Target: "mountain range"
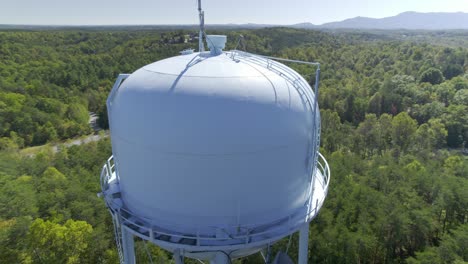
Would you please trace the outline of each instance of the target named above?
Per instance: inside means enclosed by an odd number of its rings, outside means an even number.
[[[468,30],[468,13],[458,12],[446,13],[442,12],[422,13],[418,12],[408,11],[394,16],[382,18],[357,17],[335,22],[325,23],[320,25],[316,25],[308,22],[289,25],[259,24],[235,24],[213,25],[207,25],[214,27],[230,27],[257,28],[283,26],[304,29],[372,29],[393,30],[397,29],[418,30],[458,30],[456,29]]]
[[[468,13],[459,12],[449,13],[441,13],[443,12],[433,13],[405,12],[394,16],[382,18],[356,17],[337,22],[332,22],[319,25],[315,25],[308,23],[304,23],[292,25],[293,27],[300,28],[331,28],[336,29],[340,28],[353,29],[415,29],[429,30],[452,29],[468,29]]]
[[[357,17],[335,22],[325,23],[318,26],[308,22],[289,25],[267,24],[255,24],[251,23],[245,24],[207,24],[206,28],[247,28],[284,27],[288,27],[304,29],[375,29],[392,30],[396,29],[419,30],[468,30],[468,13],[460,12],[446,13],[442,12],[424,13],[408,11],[394,16],[382,18]],[[0,29],[35,29],[82,28],[134,28],[138,29],[159,28],[197,28],[199,25],[122,25],[106,26],[102,25],[78,26],[56,25],[52,26],[42,25],[0,25]]]

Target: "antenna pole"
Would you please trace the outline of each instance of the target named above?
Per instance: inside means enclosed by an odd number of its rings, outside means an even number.
[[[199,41],[199,52],[203,52],[205,50],[204,47],[203,39],[204,29],[204,12],[201,7],[201,0],[198,0],[199,21],[200,23]]]

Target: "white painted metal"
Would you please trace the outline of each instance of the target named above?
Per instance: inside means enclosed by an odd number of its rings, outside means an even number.
[[[122,242],[123,250],[124,262],[127,264],[135,264],[135,253],[134,242],[134,238],[132,233],[128,231],[126,226],[122,225],[121,229],[122,235]]]
[[[224,35],[207,35],[206,37],[208,46],[212,55],[218,55],[222,53],[222,51],[225,47],[226,41],[227,41],[227,37]]]
[[[182,228],[179,226],[172,226],[169,230],[158,227],[156,223],[152,223],[152,219],[144,219],[123,208],[121,200],[118,196],[120,192],[119,188],[119,184],[111,157],[108,162],[104,165],[101,175],[101,186],[105,200],[113,218],[121,219],[119,225],[126,226],[128,231],[141,238],[149,241],[171,252],[179,252],[184,249],[184,256],[199,259],[213,259],[213,252],[220,251],[228,252],[232,258],[236,258],[252,254],[273,243],[283,237],[295,232],[304,224],[305,220],[309,221],[317,214],[323,203],[327,193],[330,173],[328,165],[323,156],[319,155],[317,174],[315,178],[317,188],[310,198],[308,210],[303,212],[304,215],[300,214],[289,217],[287,221],[280,221],[256,228],[246,229],[244,233],[240,233],[227,239],[216,237],[209,237],[201,235],[197,232],[194,234],[181,234],[178,230]],[[231,227],[232,230],[237,227]]]
[[[133,244],[133,234],[181,256],[227,263],[227,253],[232,259],[254,253],[292,233],[301,230],[300,259],[307,260],[307,241],[304,229],[320,209],[327,193],[330,172],[326,160],[318,153],[320,129],[320,116],[314,92],[300,75],[288,67],[269,58],[238,51],[222,52],[226,36],[206,36],[211,52],[189,53],[150,64],[129,75],[120,75],[107,99],[113,154],[104,167],[101,176],[101,185],[106,202],[113,217],[121,227],[123,250],[128,264],[134,259],[134,252],[126,253]]]
[[[300,229],[299,234],[299,251],[298,264],[307,264],[308,262],[308,243],[309,227],[309,223],[307,222],[308,223],[304,223]]]
[[[183,257],[180,252],[181,251],[180,249],[176,249],[175,251],[174,249],[174,255],[173,255],[175,262],[175,264],[183,264]]]
[[[293,213],[303,206],[309,198],[309,147],[314,144],[313,133],[314,120],[311,109],[311,89],[306,99],[291,83],[278,73],[239,57],[232,59],[226,54],[214,56],[209,53],[195,53],[163,60],[146,66],[129,76],[115,92],[109,101],[109,114],[112,144],[123,199],[128,209],[140,216],[152,219],[163,226],[167,223],[186,226],[185,232],[193,232],[195,228],[215,226],[242,226],[275,221]],[[297,74],[297,81],[305,81]]]
[[[217,252],[212,260],[210,260],[210,264],[226,264],[230,263],[230,260],[228,254],[223,252]]]
[[[203,52],[204,50],[203,36],[204,34],[204,12],[202,9],[201,4],[201,0],[198,0],[198,4],[199,20],[200,27],[199,34],[199,52]]]

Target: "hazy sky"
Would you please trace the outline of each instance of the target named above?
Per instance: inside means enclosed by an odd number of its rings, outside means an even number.
[[[207,24],[220,23],[248,23],[291,24],[305,22],[319,24],[359,16],[373,17],[377,18],[395,15],[405,11],[434,12],[468,12],[468,0],[320,0],[270,0],[234,0],[230,1],[220,0],[203,0],[203,8],[205,12],[205,20]],[[86,0],[0,0],[0,24],[49,24],[72,25],[146,24],[197,24],[196,0]]]

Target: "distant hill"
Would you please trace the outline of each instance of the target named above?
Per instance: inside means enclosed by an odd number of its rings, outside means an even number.
[[[427,30],[450,29],[468,29],[468,13],[459,12],[453,13],[429,13],[405,12],[395,16],[377,19],[375,18],[361,17],[357,17],[337,22],[326,23],[315,27],[322,28],[343,28],[366,29],[418,29]],[[308,28],[313,26],[311,23]],[[299,24],[304,25],[305,23]]]
[[[300,23],[291,25],[290,27],[302,29],[306,29],[319,28],[320,26],[312,24],[313,23],[307,22],[303,22],[305,23]]]
[[[399,14],[395,16],[382,18],[356,17],[337,22],[333,22],[317,25],[308,22],[289,25],[263,24],[248,23],[246,24],[207,24],[205,28],[230,29],[242,28],[249,29],[254,29],[272,27],[288,27],[302,29],[373,29],[392,30],[396,29],[419,30],[455,30],[457,29],[468,30],[468,13],[459,12],[449,13],[422,13],[409,11]],[[55,29],[90,29],[94,30],[103,29],[128,29],[128,28],[145,30],[152,29],[198,28],[198,24],[162,25],[87,25],[83,26],[77,25],[72,26],[68,25],[4,25],[0,24],[0,29],[46,30]]]

